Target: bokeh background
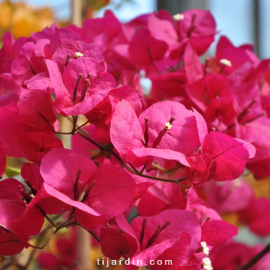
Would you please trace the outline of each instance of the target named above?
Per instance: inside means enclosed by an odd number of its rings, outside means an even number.
[[[270,26],[270,0],[239,0],[235,1],[221,0],[0,0],[0,43],[4,33],[11,31],[15,39],[21,36],[28,36],[33,32],[39,31],[55,22],[58,27],[64,27],[72,23],[80,25],[83,19],[101,17],[107,9],[111,9],[121,22],[126,22],[141,14],[152,12],[159,9],[166,9],[173,14],[185,12],[185,10],[197,8],[210,10],[216,19],[218,32],[216,40],[222,35],[226,35],[232,42],[236,46],[248,43],[254,44],[255,51],[261,59],[270,58],[270,34],[268,30]],[[76,237],[77,232],[73,231],[71,232],[65,232],[49,244],[48,252],[60,260],[65,259],[61,257],[66,252],[71,259],[76,255],[75,247],[72,243]],[[252,245],[259,243],[268,243],[270,239],[260,238],[252,234],[246,227],[242,227],[238,236],[237,241]],[[269,181],[254,182],[250,180],[258,196],[268,197]],[[94,265],[97,258],[103,257],[95,241],[90,239],[91,244],[90,255],[92,265],[91,269],[103,269]],[[10,172],[10,176],[16,176],[16,164],[13,164],[13,168]],[[206,54],[214,54],[215,44],[214,43]],[[233,216],[224,217],[234,224]],[[31,269],[39,269],[37,264],[34,264]],[[115,267],[112,269],[121,269]],[[46,260],[46,256],[42,259]]]

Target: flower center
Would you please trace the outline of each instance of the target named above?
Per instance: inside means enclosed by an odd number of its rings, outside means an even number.
[[[79,58],[84,56],[85,55],[80,52],[75,52],[75,56],[73,57],[78,58]]]
[[[179,21],[184,19],[184,14],[178,14],[180,13],[176,14],[172,17],[176,20]]]

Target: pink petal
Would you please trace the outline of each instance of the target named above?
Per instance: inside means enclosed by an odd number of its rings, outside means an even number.
[[[110,258],[111,259],[116,260],[120,258],[123,254],[128,254],[130,251],[129,245],[127,243],[125,238],[117,229],[109,228],[105,228],[101,229],[101,234],[100,236],[102,252],[105,256]]]
[[[196,81],[197,81],[203,77],[203,72],[202,65],[201,65],[199,57],[193,47],[189,44],[188,43],[185,50],[184,59],[185,69],[189,82],[192,83]]]
[[[143,157],[150,156],[162,158],[170,160],[175,160],[184,165],[188,167],[190,167],[190,165],[187,160],[185,155],[179,152],[168,149],[164,149],[148,148],[143,148],[139,149],[135,149],[131,151],[138,157]]]
[[[184,232],[180,232],[180,233],[167,240],[164,241],[158,245],[152,246],[144,250],[131,259],[135,261],[135,265],[140,266],[150,265],[151,260],[157,261],[161,260],[162,264],[159,266],[155,263],[155,269],[167,269],[171,267],[170,265],[166,265],[165,261],[169,259],[173,261],[173,265],[180,265],[185,264],[189,255],[189,250],[191,242],[191,237],[188,233]],[[142,265],[141,263],[142,260]]]
[[[206,242],[208,245],[213,246],[222,244],[226,241],[234,236],[236,236],[238,232],[238,228],[224,221],[218,220],[211,220],[213,221],[208,221],[203,224],[202,227],[202,241]]]
[[[43,187],[35,196],[27,206],[23,214],[12,222],[14,230],[17,234],[25,236],[38,235],[43,225],[44,221],[44,216],[43,212],[47,214],[57,214],[61,213],[62,207],[55,198],[54,198],[47,193]],[[39,210],[41,209],[44,211]]]
[[[196,119],[197,127],[200,140],[201,144],[204,138],[208,133],[208,129],[207,124],[203,117],[197,110],[193,109],[194,114]]]
[[[104,215],[108,220],[124,212],[128,207],[132,199],[135,188],[135,183],[131,176],[127,172],[121,168],[108,164],[102,164],[97,170],[91,178],[91,182],[95,181],[96,183],[91,190],[88,197],[83,202],[88,205],[98,212]]]
[[[54,111],[50,95],[46,92],[39,90],[32,90],[24,89],[21,94],[18,103],[18,108],[23,121],[27,123],[35,126],[39,126],[50,125],[50,123],[54,123],[56,120],[56,114]]]
[[[44,181],[41,175],[40,174],[40,164],[39,162],[29,163],[24,162],[22,166],[21,173],[22,176],[25,180],[25,182],[29,182],[32,187],[37,191],[39,191],[41,188]]]
[[[197,132],[196,121],[193,112],[188,110],[181,104],[177,102],[173,101],[163,101],[154,104],[144,111],[139,118],[141,124],[144,130],[145,128],[145,118],[148,117],[149,119],[149,146],[152,146],[158,135],[164,128],[166,123],[169,122],[172,117],[176,118],[175,119],[170,130],[168,130],[157,147],[161,149],[170,149],[184,154],[188,154],[198,147],[199,143],[198,130]]]
[[[48,135],[44,133],[36,132],[30,132],[26,134],[25,134],[22,139],[23,140],[22,145],[22,150],[24,154],[24,157],[30,161],[35,161],[36,155],[36,154],[41,152],[45,153],[49,152],[52,148],[63,148],[63,145],[61,140],[53,136]]]
[[[241,212],[240,213],[240,219],[248,225],[251,231],[258,235],[262,237],[267,236],[269,235],[270,231],[270,218],[268,214],[267,214],[269,210],[270,204],[269,200],[268,200],[264,198],[257,198],[259,199],[254,199],[248,207]]]
[[[17,254],[19,254],[24,248],[27,244],[25,241],[15,234],[6,232],[1,232],[0,235],[0,254],[3,256],[11,256]]]
[[[169,46],[173,48],[178,46],[179,43],[177,34],[172,23],[166,20],[162,20],[157,17],[158,16],[152,15],[148,17],[148,23],[147,25],[149,30],[151,34],[155,39],[160,40],[166,42]]]
[[[143,130],[135,112],[131,106],[127,101],[123,100],[117,104],[111,122],[111,127],[110,132],[111,140],[114,146],[120,154],[123,159],[128,159],[128,152],[133,149],[138,148],[144,147],[144,139]]]
[[[4,148],[5,148],[6,155],[16,157],[23,157],[22,148],[21,150],[22,137],[28,132],[28,128],[26,124],[22,121],[18,110],[15,104],[16,103],[14,103],[2,108],[0,108],[0,123],[1,127],[0,132],[0,139]]]
[[[148,241],[152,236],[155,231],[159,225],[162,226],[167,222],[170,222],[170,224],[155,241],[152,245],[158,245],[164,241],[172,238],[179,235],[179,232],[185,232],[189,234],[192,238],[190,246],[190,252],[195,251],[200,240],[201,234],[200,226],[197,219],[195,214],[189,211],[183,210],[166,210],[156,215],[151,217],[147,217],[147,224],[145,230],[144,238],[142,246],[144,250]],[[137,239],[140,239],[140,234],[144,217],[140,217],[135,219],[130,223],[132,227],[136,233]]]
[[[243,180],[239,179],[234,180],[236,181],[226,181],[221,185],[215,182],[211,188],[207,197],[208,199],[207,201],[210,207],[214,208],[216,210],[220,213],[235,213],[239,211],[243,210],[249,206],[252,201],[254,197],[254,193],[250,185]]]
[[[0,176],[1,176],[5,173],[6,165],[6,157],[4,148],[1,143],[0,141]]]
[[[1,209],[0,216],[0,222],[1,226],[10,231],[13,231],[12,221],[16,219],[22,215],[25,209],[25,204],[21,199],[21,195],[19,191],[19,187],[25,190],[24,186],[17,180],[10,178],[11,179],[6,179],[1,181],[0,184],[0,205]]]
[[[62,77],[62,76],[56,63],[51,60],[45,60],[48,69],[49,75],[56,97],[54,104],[53,104],[57,112],[61,113],[63,109],[69,106],[73,106],[74,104],[71,98],[68,94],[68,92],[63,82]]]
[[[213,178],[214,180],[218,181],[231,180],[235,179],[241,175],[244,171],[246,162],[249,157],[249,153],[248,152],[243,145],[243,144],[226,135],[222,133],[216,132],[210,132],[204,139],[202,146],[202,153],[210,155],[216,162],[217,167],[216,169],[216,173]]]
[[[85,186],[89,181],[91,177],[96,170],[96,166],[93,161],[68,149],[54,148],[43,158],[41,164],[40,168],[40,172],[46,184],[59,191],[71,198],[74,198],[74,183],[75,183],[78,170],[82,170],[81,171],[78,188],[81,192]]]

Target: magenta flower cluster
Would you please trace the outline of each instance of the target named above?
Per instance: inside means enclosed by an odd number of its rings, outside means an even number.
[[[120,259],[134,261],[127,269],[136,269],[140,266],[150,266],[151,260],[162,261],[161,265],[155,265],[150,269],[190,270],[213,269],[211,261],[221,256],[218,250],[226,249],[225,242],[237,234],[237,228],[221,219],[219,213],[241,211],[242,219],[259,235],[269,235],[270,216],[266,224],[259,223],[265,212],[257,212],[263,205],[268,212],[270,202],[263,199],[255,199],[251,189],[239,177],[248,169],[258,178],[270,176],[270,97],[269,60],[260,60],[253,52],[251,44],[235,47],[224,35],[219,39],[214,57],[199,60],[213,42],[217,31],[214,18],[209,11],[191,10],[171,17],[165,10],[140,16],[123,25],[109,10],[103,18],[86,20],[81,28],[72,25],[62,30],[53,25],[27,38],[22,37],[15,41],[10,33],[4,34],[0,57],[0,174],[4,175],[7,156],[25,159],[20,172],[24,183],[12,178],[0,181],[0,254],[7,256],[17,254],[30,246],[29,240],[32,236],[39,235],[46,218],[55,228],[55,233],[61,229],[70,226],[82,226],[99,240],[103,254],[113,260]],[[72,130],[65,133],[72,135],[72,150],[65,149],[60,138],[58,118],[67,117],[73,124]],[[206,202],[197,195],[196,187],[203,188],[211,179],[212,185]],[[145,96],[140,82],[142,76],[152,81],[151,93]],[[62,223],[53,223],[54,216],[62,217]],[[257,213],[256,217],[247,210],[253,207]],[[86,122],[79,125],[79,117],[84,116]],[[166,265],[165,260],[171,260],[173,265]],[[219,193],[228,193],[225,200]]]

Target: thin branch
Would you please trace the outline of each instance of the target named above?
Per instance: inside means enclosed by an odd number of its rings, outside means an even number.
[[[66,221],[59,226],[53,233],[45,243],[44,245],[40,247],[36,246],[30,244],[30,247],[37,249],[42,249],[46,246],[56,233],[62,229],[71,225],[73,225],[77,224],[77,222],[73,222],[67,223],[70,221],[68,220]]]
[[[179,183],[187,179],[187,177],[182,178],[178,179],[168,179],[151,176],[143,174],[140,174],[132,165],[131,168],[125,164],[119,156],[112,150],[108,150],[119,162],[122,166],[132,173],[142,177],[160,181],[167,182],[175,182],[180,185]],[[104,147],[95,142],[86,135],[82,133],[84,132],[79,131],[78,134],[90,142],[98,147],[102,150],[104,150]],[[187,188],[189,187],[185,187],[181,185],[182,187]]]
[[[45,243],[44,245],[40,247],[36,246],[34,246],[30,244],[31,247],[37,249],[43,249],[49,242],[56,233],[60,230],[68,226],[72,225],[76,225],[77,223],[77,221],[73,222],[70,222],[70,221],[73,217],[75,209],[74,206],[73,208],[68,219],[57,227],[56,226],[56,230],[53,233]]]
[[[117,159],[122,166],[132,173],[138,175],[138,171],[137,170],[135,171],[126,165],[116,153],[112,150],[110,151],[113,156]]]
[[[191,188],[193,186],[191,185],[187,187],[179,183],[182,181],[175,180],[175,183],[181,187],[186,189],[187,190]],[[188,179],[187,178],[186,176],[184,180]]]
[[[118,155],[111,150],[109,150],[114,157],[120,162],[122,166],[132,173],[138,175],[142,177],[151,179],[166,182],[177,182],[179,185],[179,182],[181,182],[187,179],[187,177],[182,178],[178,179],[173,179],[175,180],[169,179],[161,178],[147,175],[138,173],[138,171],[133,169],[132,169],[124,163]],[[101,149],[104,150],[104,148],[90,139],[90,138],[80,132],[78,134],[84,138],[97,146]],[[187,187],[182,186],[185,188]]]
[[[141,175],[140,176],[151,179],[160,181],[169,182],[177,182],[178,184],[183,181],[187,179],[187,177],[185,177],[178,179],[168,179],[156,177],[148,175],[143,174]]]
[[[181,167],[183,166],[183,165],[179,163],[180,164],[177,164],[174,168],[170,169],[166,169],[158,165],[157,163],[153,162],[152,165],[153,166],[158,169],[165,172],[173,172],[177,170]]]
[[[269,244],[264,248],[266,249],[264,249],[253,258],[245,265],[241,268],[238,270],[245,270],[249,269],[253,266],[259,261],[268,253],[270,252],[270,244]]]
[[[82,137],[96,146],[101,150],[104,150],[104,148],[100,145],[88,137],[87,135],[83,134],[83,132],[79,131],[78,134]]]
[[[27,269],[31,262],[37,250],[38,249],[33,249],[31,252],[29,257],[25,265],[24,266],[25,269]],[[36,246],[37,245],[39,245],[41,243],[42,239],[42,238],[46,233],[46,231],[42,231],[44,232],[41,232],[38,239],[37,240]]]
[[[89,231],[87,230],[88,233],[94,238],[96,238],[94,239],[98,241],[98,243],[100,243],[100,239],[95,235],[96,234],[91,231]],[[83,228],[83,227],[82,226],[82,228]]]
[[[138,173],[139,175],[139,172],[131,163],[127,162],[137,175]]]
[[[36,207],[40,210],[43,215],[48,221],[48,222],[54,226],[56,229],[57,227],[57,225],[51,220],[40,206],[36,204]]]
[[[75,132],[79,130],[79,129],[83,127],[89,123],[88,119],[85,123],[79,126],[75,129]]]
[[[142,175],[146,167],[149,160],[149,156],[147,160],[147,161],[144,165],[142,169],[139,173],[139,175]]]

